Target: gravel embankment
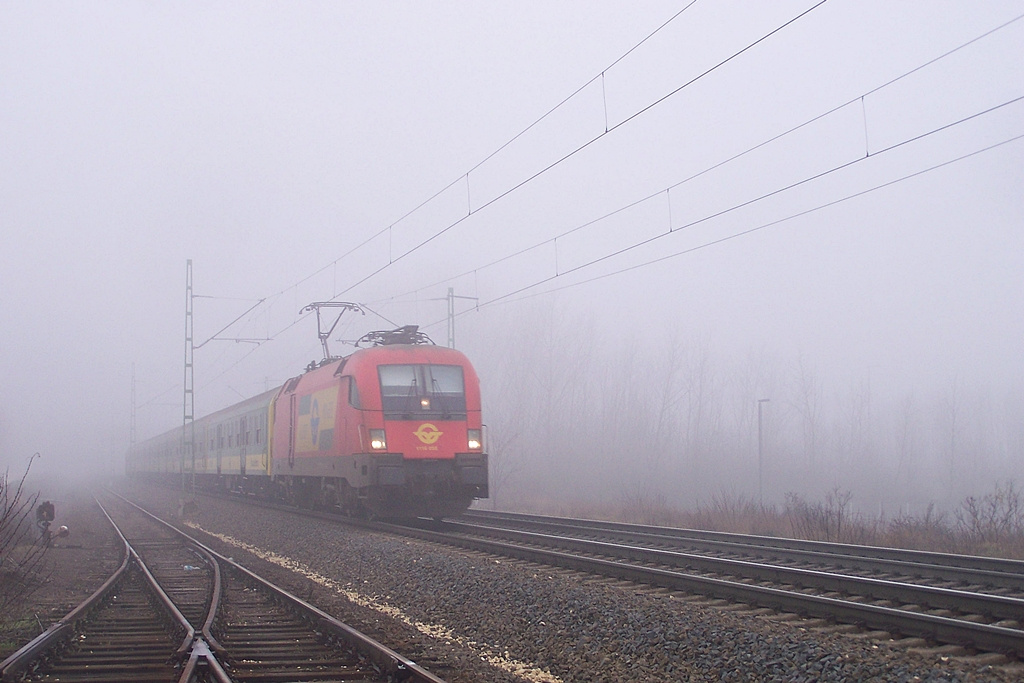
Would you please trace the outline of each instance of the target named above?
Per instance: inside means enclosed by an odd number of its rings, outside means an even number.
[[[989,664],[989,657],[956,657],[939,650],[918,650],[909,645],[838,633],[788,615],[758,612],[528,564],[438,546],[415,540],[385,536],[222,500],[202,499],[193,524],[217,535],[210,544],[409,657],[453,683],[484,681],[648,682],[661,681],[1012,681],[1024,678],[1021,664]],[[170,516],[178,505],[174,491],[140,487],[133,492],[155,512]]]

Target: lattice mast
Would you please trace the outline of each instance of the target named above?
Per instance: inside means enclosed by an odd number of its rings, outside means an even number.
[[[194,371],[193,360],[194,346],[193,323],[193,295],[192,260],[188,259],[186,265],[185,328],[183,399],[183,427],[180,447],[181,455],[182,495],[185,495],[187,486],[186,462],[190,463],[191,479],[191,489],[194,496],[195,474],[194,435]]]
[[[129,462],[134,462],[134,449],[137,441],[136,420],[137,405],[136,388],[136,372],[135,363],[131,363],[131,405],[129,435],[129,448],[125,463],[125,474],[128,474],[128,468]]]

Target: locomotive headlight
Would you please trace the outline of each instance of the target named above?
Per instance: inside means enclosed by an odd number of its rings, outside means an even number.
[[[468,443],[468,450],[482,450],[482,441],[481,430],[477,429],[467,429]]]
[[[424,410],[429,410],[431,406],[431,402],[429,397],[423,397],[420,401],[421,408]]]
[[[372,450],[382,451],[387,449],[385,434],[385,430],[381,429],[370,429],[369,432],[370,442],[370,446]]]

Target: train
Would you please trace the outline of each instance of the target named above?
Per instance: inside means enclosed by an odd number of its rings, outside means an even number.
[[[133,446],[127,456],[127,475],[142,479],[193,483],[198,489],[217,489],[290,503],[301,507],[336,509],[347,515],[383,519],[426,517],[437,519],[459,515],[477,499],[488,498],[488,457],[484,449],[479,378],[466,356],[455,349],[437,346],[413,325],[365,335],[370,345],[343,356],[312,363],[303,372],[275,388]]]

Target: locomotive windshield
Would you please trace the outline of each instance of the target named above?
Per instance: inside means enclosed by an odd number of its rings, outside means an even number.
[[[463,370],[461,366],[439,365],[382,365],[378,367],[380,380],[383,411],[387,419],[418,419],[426,417],[448,419],[466,419],[466,409]]]

